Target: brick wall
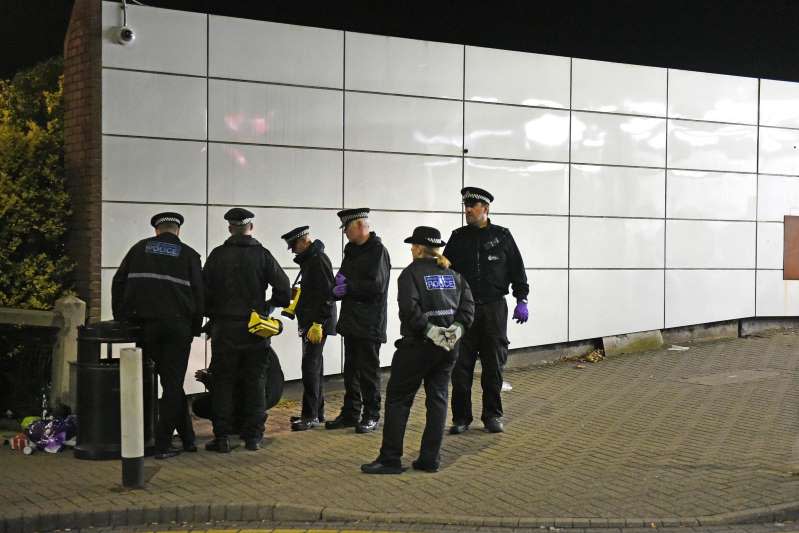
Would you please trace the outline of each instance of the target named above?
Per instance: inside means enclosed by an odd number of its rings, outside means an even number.
[[[87,304],[88,320],[100,320],[101,231],[102,201],[101,148],[101,0],[75,0],[64,45],[65,162],[67,186],[72,198],[73,214],[70,221],[67,247],[70,255],[76,262],[75,283],[79,295]]]

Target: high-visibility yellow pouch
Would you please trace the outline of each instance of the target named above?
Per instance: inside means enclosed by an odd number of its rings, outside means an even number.
[[[252,334],[265,338],[278,335],[282,332],[283,328],[282,322],[276,318],[268,316],[263,316],[253,310],[251,313],[248,325],[248,331]]]

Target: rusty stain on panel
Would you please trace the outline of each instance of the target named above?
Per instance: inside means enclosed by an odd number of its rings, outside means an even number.
[[[784,216],[784,238],[783,259],[784,267],[783,271],[784,275],[783,280],[799,280],[799,216]]]

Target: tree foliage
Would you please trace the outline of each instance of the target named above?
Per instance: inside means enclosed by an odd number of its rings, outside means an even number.
[[[12,80],[0,80],[0,307],[14,307],[36,309],[50,309],[55,300],[67,292],[72,263],[65,253],[65,240],[70,204],[65,185],[63,114],[63,62],[61,58],[54,58],[16,74]]]

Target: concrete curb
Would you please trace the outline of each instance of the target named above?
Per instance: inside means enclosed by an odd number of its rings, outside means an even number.
[[[394,523],[480,527],[505,527],[612,528],[651,528],[704,527],[741,524],[781,522],[799,520],[799,501],[785,504],[698,517],[636,518],[582,518],[528,517],[490,517],[392,513],[374,513],[287,503],[262,504],[256,503],[237,503],[190,504],[132,507],[117,507],[84,511],[49,511],[37,513],[4,513],[0,518],[0,533],[29,533],[59,529],[98,527],[188,524],[224,521],[229,522],[243,521],[296,522],[343,522]]]

